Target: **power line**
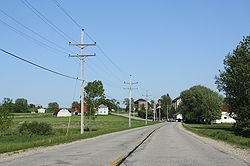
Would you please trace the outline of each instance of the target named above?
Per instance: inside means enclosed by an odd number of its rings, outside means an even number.
[[[9,52],[3,49],[0,49],[0,51],[1,51],[11,56],[23,61],[39,68],[55,74],[68,78],[81,81],[81,79],[77,78],[61,73],[47,68],[32,62],[16,55]]]
[[[21,36],[27,39],[35,41],[37,44],[47,47],[53,50],[57,50],[55,51],[66,53],[58,49],[52,47],[47,44],[36,39],[23,32],[20,31],[8,24],[2,20],[0,18],[0,23],[1,23],[9,28],[13,31],[20,35]]]
[[[1,12],[9,18],[21,26],[30,31],[34,34],[38,36],[42,39],[56,46],[61,49],[62,50],[60,50],[56,48],[55,47],[54,49],[63,53],[67,53],[66,51],[69,51],[64,48],[58,45],[52,41],[51,41],[43,36],[36,32],[30,28],[26,26],[20,22],[16,20],[16,19],[12,17],[2,10],[0,8],[0,12]],[[13,27],[11,27],[11,28],[17,30],[15,31],[19,31]],[[53,47],[49,46],[50,48],[54,48]],[[11,26],[9,25],[8,25],[9,27]],[[28,36],[27,33],[26,36]],[[46,45],[47,46],[48,48],[48,45]],[[6,22],[5,24],[7,24]],[[64,51],[62,51],[63,49]]]
[[[57,5],[59,9],[61,9],[63,13],[69,17],[74,24],[75,22],[75,25],[81,29],[83,29],[82,26],[77,23],[73,18],[74,17],[71,17],[69,13],[63,8],[57,0],[53,0],[53,2]]]
[[[82,26],[74,20],[72,16],[67,12],[57,0],[53,0],[53,1],[64,14],[69,17],[74,24],[79,28],[82,29]],[[121,72],[126,74],[127,76],[127,73],[121,69],[118,65],[111,60],[111,58],[109,58],[105,52],[99,44],[96,45],[97,47],[100,51],[108,60],[111,64]],[[88,37],[88,38],[94,42],[96,41],[91,37],[91,35],[89,33],[85,32],[85,33]]]
[[[22,3],[28,8],[36,15],[46,24],[52,28],[55,32],[67,41],[70,41],[67,39],[73,40],[71,41],[75,41],[64,32],[61,30],[54,24],[49,20],[40,12],[26,0],[21,0]]]

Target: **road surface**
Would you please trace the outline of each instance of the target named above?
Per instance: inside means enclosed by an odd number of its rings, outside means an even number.
[[[120,164],[126,166],[180,166],[247,166],[248,164],[244,162],[218,150],[190,135],[179,128],[179,123],[172,122],[174,123],[163,123],[151,126],[124,131],[101,136],[86,140],[81,141],[47,151],[38,153],[28,156],[0,163],[0,166],[52,166],[56,165],[67,166],[108,166],[116,163],[137,146],[139,147]],[[154,129],[155,131],[142,143],[141,141],[145,139]]]

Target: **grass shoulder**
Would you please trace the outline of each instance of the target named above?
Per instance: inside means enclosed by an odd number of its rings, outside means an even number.
[[[201,136],[209,137],[210,138],[223,141],[227,143],[235,145],[241,148],[243,148],[250,149],[250,138],[244,137],[240,135],[239,135],[234,131],[233,124],[226,124],[228,123],[218,124],[209,125],[201,124],[189,124],[183,123],[184,128],[185,128],[188,130]]]
[[[128,126],[128,118],[112,115],[106,116],[97,116],[96,120],[85,119],[85,126],[91,130],[89,131],[85,131],[84,134],[80,134],[80,116],[75,116],[71,117],[70,122],[71,120],[69,131],[66,137],[67,128],[69,120],[69,117],[56,117],[52,116],[44,117],[19,117],[21,118],[15,117],[13,120],[13,124],[8,134],[0,137],[0,153],[11,152],[31,148],[43,146],[48,146],[71,142],[82,139],[90,138],[109,133],[145,126],[145,121],[137,120],[132,120],[132,127],[130,128]],[[30,121],[45,122],[51,125],[53,129],[53,134],[44,136],[45,135],[34,135],[30,136],[26,135],[21,135],[18,133],[18,129],[22,123],[27,122],[32,122]],[[148,125],[156,124],[158,122],[148,122]]]

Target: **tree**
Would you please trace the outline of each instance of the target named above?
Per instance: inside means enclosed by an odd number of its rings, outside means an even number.
[[[123,103],[126,107],[125,110],[128,111],[129,111],[129,98],[125,98],[123,101]],[[135,109],[135,105],[134,100],[135,99],[131,98],[131,111],[133,111]]]
[[[206,87],[198,85],[199,86],[194,86],[189,89],[182,92],[180,97],[182,101],[179,107],[179,109],[182,113],[184,118],[188,121],[197,122],[204,122],[209,123],[213,120],[219,119],[221,115],[220,107],[222,103],[222,97],[218,95],[219,94]]]
[[[15,104],[12,102],[13,100],[9,98],[4,98],[3,102],[1,106],[4,110],[6,110],[10,113],[14,113],[15,111]]]
[[[230,106],[230,112],[236,113],[236,128],[241,132],[250,135],[250,36],[248,36],[243,38],[243,40],[237,46],[235,50],[227,55],[224,60],[224,71],[218,71],[220,72],[219,76],[216,76],[216,82],[217,86],[220,91],[224,91],[226,96],[225,99],[226,103]]]
[[[28,111],[28,103],[27,99],[21,98],[19,98],[15,100],[15,112],[20,113],[27,113]]]
[[[104,90],[102,82],[98,80],[96,80],[92,82],[89,82],[85,88],[85,93],[86,93],[85,97],[85,101],[87,105],[87,115],[88,117],[95,114],[98,102],[99,99],[104,97]]]
[[[78,107],[80,103],[77,101],[73,101],[71,107]]]
[[[161,113],[163,118],[164,116],[167,117],[167,110],[168,112],[168,117],[172,117],[174,113],[172,112],[170,108],[171,108],[172,99],[171,98],[169,95],[170,94],[165,95],[161,96],[161,98],[157,101],[160,103],[162,112]]]
[[[57,109],[59,109],[59,104],[56,102],[50,102],[48,105],[48,107],[46,111],[46,112],[51,113],[55,111]]]

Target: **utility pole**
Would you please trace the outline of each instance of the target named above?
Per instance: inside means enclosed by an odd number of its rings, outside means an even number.
[[[134,83],[132,81],[132,77],[130,74],[130,81],[129,82],[125,82],[124,80],[124,84],[128,84],[129,86],[129,88],[123,88],[129,90],[129,127],[131,127],[131,102],[132,94],[132,90],[139,89],[137,88],[132,88],[132,86],[133,84],[138,84],[138,82],[134,82]]]
[[[84,66],[85,58],[89,56],[96,56],[95,54],[93,55],[84,55],[84,48],[86,48],[88,46],[96,46],[96,42],[93,43],[95,44],[84,44],[84,29],[82,29],[81,34],[81,43],[79,44],[71,44],[71,42],[69,42],[69,45],[76,46],[80,47],[81,49],[81,55],[69,55],[69,57],[76,57],[80,59],[81,63],[81,82],[82,80],[81,87],[80,95],[81,99],[81,134],[85,133],[84,132],[84,106],[85,108],[84,103]]]
[[[148,97],[152,95],[147,94],[149,93],[148,92],[147,90],[145,95],[141,95],[146,97],[146,119],[145,123],[147,124],[147,119],[148,105]]]
[[[154,115],[153,119],[155,122],[156,118],[156,99],[154,99]]]
[[[168,111],[169,107],[167,104],[167,122],[168,120],[169,109]]]
[[[159,112],[159,117],[158,117],[160,122],[161,118],[161,102],[159,102],[160,107]]]

